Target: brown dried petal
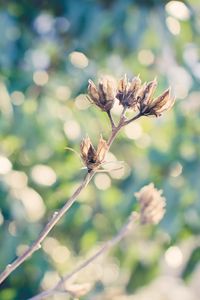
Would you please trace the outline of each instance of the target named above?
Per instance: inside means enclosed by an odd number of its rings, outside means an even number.
[[[95,103],[99,100],[99,94],[96,86],[92,80],[87,81],[89,82],[88,89],[88,93],[92,101]]]
[[[114,87],[112,82],[109,80],[107,80],[107,84],[106,97],[107,100],[113,100],[115,99],[116,91],[115,87]]]
[[[118,91],[122,93],[126,91],[128,83],[127,77],[125,74],[124,78],[120,79],[118,86]]]
[[[135,77],[133,78],[131,84],[130,82],[129,91],[131,91],[137,93],[139,90],[141,86],[141,81],[138,75],[137,77]]]
[[[108,148],[107,142],[101,137],[98,144],[97,151],[97,157],[100,162],[102,162],[104,160],[106,152],[107,152]]]
[[[153,94],[154,93],[157,86],[157,82],[155,78],[154,80],[148,83],[145,87],[143,91],[143,94],[141,100],[141,105],[147,105],[151,103],[152,102],[152,98]]]

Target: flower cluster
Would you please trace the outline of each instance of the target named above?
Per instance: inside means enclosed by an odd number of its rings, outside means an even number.
[[[158,190],[155,188],[153,183],[149,183],[151,184],[145,186],[138,192],[135,195],[140,205],[140,219],[142,224],[157,224],[160,222],[164,215],[165,211],[165,198],[161,196],[162,194],[162,190]]]
[[[86,138],[82,140],[80,147],[81,153],[81,157],[84,163],[88,170],[88,172],[99,167],[103,161],[105,157],[106,151],[107,153],[108,146],[105,140],[101,137],[100,136],[99,142],[97,148],[97,150],[95,150],[94,146],[93,146],[89,137],[86,137]]]
[[[129,81],[126,76],[119,81],[117,90],[110,79],[104,78],[99,81],[98,87],[97,88],[93,81],[89,80],[88,91],[89,98],[91,102],[99,107],[104,111],[108,112],[112,109],[114,102],[116,98],[123,107],[128,108],[135,110],[139,110],[140,115],[147,116],[154,116],[158,117],[165,111],[169,110],[173,105],[175,100],[172,96],[169,88],[162,93],[156,98],[153,97],[155,91],[157,87],[157,80],[155,79],[150,82],[142,84],[139,76],[135,77],[130,81]]]

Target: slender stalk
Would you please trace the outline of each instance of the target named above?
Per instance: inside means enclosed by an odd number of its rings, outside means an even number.
[[[107,114],[109,118],[111,124],[112,130],[116,127],[112,116],[111,113],[110,109],[108,112],[107,110]]]
[[[70,291],[65,289],[64,284],[68,281],[75,275],[85,268],[94,261],[100,256],[107,252],[114,246],[122,239],[126,236],[129,231],[134,223],[134,222],[138,220],[138,214],[134,212],[135,213],[132,213],[127,222],[112,239],[103,244],[101,248],[92,256],[86,260],[71,272],[71,273],[67,274],[59,280],[57,284],[52,288],[37,295],[27,300],[40,300],[50,296],[57,292],[61,292],[66,291],[64,292],[69,293]]]
[[[45,226],[38,237],[30,247],[20,256],[10,264],[7,265],[5,269],[0,275],[0,284],[18,267],[29,257],[36,251],[40,249],[41,245],[41,243],[45,238],[51,230],[68,210],[76,200],[77,196],[81,193],[81,191],[85,188],[92,178],[94,174],[94,172],[89,172],[91,173],[87,173],[83,181],[82,182],[70,198],[61,209],[53,214],[50,220]]]
[[[10,264],[9,263],[0,275],[0,284],[16,269],[25,261],[36,251],[40,249],[41,245],[41,243],[52,229],[69,209],[76,200],[77,197],[88,184],[91,180],[94,175],[97,171],[97,169],[95,170],[90,171],[92,172],[88,172],[80,185],[69,199],[59,211],[54,212],[54,213],[50,220],[45,226],[41,232],[38,237],[28,249],[20,256],[16,259]],[[124,121],[124,115],[125,111],[123,111],[119,123],[117,127],[112,125],[112,132],[107,142],[108,147],[108,151],[109,150],[116,136],[122,127],[140,117],[140,114],[128,121],[128,123]],[[112,120],[112,116],[110,115],[111,119],[109,120]]]
[[[137,115],[132,118],[128,120],[123,123],[123,126],[125,126],[132,122],[136,120],[142,116],[143,115],[139,112]]]

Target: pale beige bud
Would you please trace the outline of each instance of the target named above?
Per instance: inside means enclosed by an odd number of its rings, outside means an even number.
[[[102,162],[104,160],[106,153],[108,149],[108,147],[107,143],[102,137],[101,135],[98,145],[97,150],[97,156],[99,160],[100,161]]]
[[[83,161],[83,162],[88,169],[88,171],[90,171],[99,167],[103,161],[108,148],[108,146],[105,140],[101,137],[98,144],[97,150],[95,150],[94,146],[93,146],[89,137],[88,137],[84,139],[83,139],[80,145],[81,157]]]
[[[88,86],[88,94],[90,97],[92,101],[96,103],[99,99],[99,96],[98,91],[96,86],[92,80],[89,80],[88,83],[89,83]]]
[[[151,108],[152,112],[157,116],[161,115],[164,111],[166,111],[172,108],[175,102],[175,98],[171,96],[171,93],[170,88],[166,90],[162,93],[162,94],[155,99],[151,105],[150,110]]]
[[[124,106],[125,107],[134,109],[136,108],[137,100],[137,95],[140,89],[141,85],[141,81],[139,77],[139,76],[133,78],[131,82],[130,83],[125,74],[124,78],[119,81],[117,94],[116,97],[119,100],[120,104]]]
[[[142,224],[156,224],[160,222],[164,215],[165,211],[165,204],[166,206],[165,198],[160,195],[162,195],[162,191],[155,188],[153,183],[150,184],[145,186],[137,193],[135,195],[140,205],[140,219]]]
[[[99,107],[104,111],[110,111],[113,105],[115,100],[116,90],[114,83],[112,81],[105,77],[104,77],[99,81],[98,88],[95,85],[92,80],[89,80],[88,90],[88,94],[90,98],[90,101]]]

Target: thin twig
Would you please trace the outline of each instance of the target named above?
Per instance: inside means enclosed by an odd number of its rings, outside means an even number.
[[[66,291],[64,292],[69,293],[69,291],[65,289],[64,284],[68,281],[75,275],[85,268],[100,256],[109,251],[111,247],[112,247],[118,243],[122,238],[124,238],[132,227],[136,220],[137,221],[139,217],[137,213],[133,212],[129,218],[128,221],[112,239],[103,244],[103,246],[92,256],[86,260],[71,272],[71,273],[67,274],[59,280],[57,284],[52,288],[37,295],[27,300],[40,300],[50,296],[57,292],[61,292]]]
[[[132,122],[136,120],[142,116],[143,115],[139,112],[137,115],[132,118],[128,120],[123,123],[123,126],[125,126]]]
[[[97,169],[95,170],[90,171],[92,172],[88,172],[80,185],[69,199],[59,211],[55,212],[54,213],[50,220],[45,226],[41,232],[38,237],[28,249],[20,256],[16,259],[10,264],[8,264],[4,270],[0,275],[0,284],[16,269],[25,261],[36,251],[40,249],[41,245],[41,243],[52,229],[58,222],[68,210],[76,200],[77,197],[88,184],[91,180],[95,173],[96,173]],[[116,136],[125,123],[121,121],[123,121],[125,111],[123,111],[119,123],[117,127],[116,126],[112,127],[112,132],[107,142],[108,148],[107,152],[108,151]],[[141,115],[137,115],[136,117],[132,119],[132,121],[137,118]]]
[[[107,110],[107,114],[109,118],[111,125],[112,129],[114,129],[116,127],[112,116],[111,113],[110,109],[108,112]]]
[[[82,182],[70,198],[60,210],[55,212],[54,213],[50,220],[43,229],[38,237],[30,247],[20,256],[10,264],[8,264],[4,271],[0,274],[0,283],[1,283],[18,267],[29,257],[36,251],[40,249],[41,245],[41,243],[45,238],[51,230],[68,210],[76,200],[77,196],[81,193],[81,191],[85,188],[92,178],[94,174],[94,172],[89,172],[91,173],[87,173],[87,174]]]

